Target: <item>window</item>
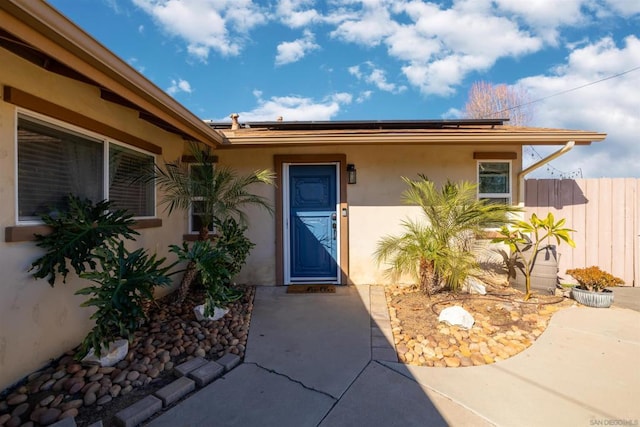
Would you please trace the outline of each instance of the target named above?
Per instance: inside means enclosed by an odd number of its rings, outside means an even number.
[[[478,178],[479,190],[478,198],[487,200],[498,203],[502,203],[511,204],[511,161],[480,161],[478,164]]]
[[[201,188],[202,191],[197,190],[193,193],[200,194],[192,199],[190,210],[190,233],[199,233],[202,226],[201,216],[205,212],[204,193],[204,189]],[[211,173],[207,173],[206,167],[214,167],[213,165],[195,164],[189,164],[189,172],[191,180],[196,183],[201,182],[205,183],[211,180],[206,176]],[[214,232],[214,228],[211,223],[208,228],[209,232]]]
[[[155,193],[153,184],[134,180],[137,172],[152,165],[154,161],[153,156],[121,146],[98,136],[93,136],[42,120],[20,114],[18,118],[17,144],[18,160],[18,220],[22,222],[37,221],[41,214],[64,208],[64,202],[69,193],[96,202],[105,199],[110,199],[116,207],[128,210],[138,217],[153,216],[155,212]]]

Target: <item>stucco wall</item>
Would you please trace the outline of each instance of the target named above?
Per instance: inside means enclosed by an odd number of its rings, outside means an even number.
[[[33,242],[18,242],[8,243],[4,241],[4,227],[16,226],[16,107],[0,99],[0,229],[2,233],[0,240],[0,391],[44,364],[49,360],[75,347],[92,327],[89,317],[93,311],[78,306],[85,298],[73,293],[88,283],[75,277],[69,277],[66,284],[59,283],[52,289],[46,281],[33,279],[27,271],[32,261],[42,253]],[[137,112],[100,99],[99,89],[42,70],[0,48],[0,86],[9,85],[103,122],[162,147],[164,159],[173,160],[181,156],[184,146],[180,138],[138,119]],[[169,244],[179,243],[186,228],[184,215],[176,214],[169,218],[159,208],[157,214],[163,221],[163,227],[139,230],[141,234],[131,248],[144,247],[170,259],[175,259],[167,250]]]
[[[218,150],[219,161],[244,173],[261,168],[274,168],[273,155],[278,154],[345,154],[349,163],[353,163],[357,169],[357,184],[347,186],[347,200],[349,207],[349,280],[355,284],[389,283],[389,278],[385,276],[383,269],[377,266],[373,258],[378,239],[388,234],[398,234],[401,230],[400,223],[405,217],[419,215],[419,209],[401,204],[401,193],[407,188],[401,177],[417,178],[417,174],[423,173],[439,184],[449,179],[456,181],[463,180],[475,182],[477,178],[477,163],[472,154],[477,151],[518,153],[518,159],[512,161],[512,198],[516,201],[517,189],[516,174],[520,170],[520,146],[437,146],[385,146],[353,147],[355,146],[275,149],[262,148],[227,150]],[[237,282],[262,285],[274,285],[276,281],[275,237],[275,218],[260,212],[251,211],[249,237],[256,245],[248,260],[247,265],[237,278]],[[263,186],[254,188],[275,203],[275,193],[281,189]]]

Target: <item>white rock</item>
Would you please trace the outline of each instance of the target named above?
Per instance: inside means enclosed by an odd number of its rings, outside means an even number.
[[[196,318],[198,321],[207,320],[218,320],[226,315],[230,310],[227,308],[214,307],[214,312],[213,316],[205,317],[204,312],[205,308],[204,304],[193,307]]]
[[[439,322],[445,322],[451,325],[459,326],[466,329],[470,329],[473,325],[475,321],[471,314],[463,308],[459,306],[452,306],[454,307],[449,307],[442,310],[438,318]]]
[[[128,350],[128,341],[125,339],[121,339],[110,343],[108,349],[103,349],[100,354],[100,357],[95,355],[95,351],[92,347],[87,355],[82,360],[82,362],[94,363],[98,363],[103,367],[110,367],[115,365],[126,357]]]
[[[467,277],[462,286],[462,291],[471,294],[475,294],[486,295],[486,288],[484,284],[479,280],[473,277]]]

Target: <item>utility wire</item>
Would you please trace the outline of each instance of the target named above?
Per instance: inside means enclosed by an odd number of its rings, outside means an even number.
[[[495,115],[512,110],[529,105],[543,101],[547,99],[568,93],[603,82],[612,79],[616,78],[635,71],[640,70],[640,66],[633,68],[614,75],[611,75],[596,81],[590,82],[586,84],[549,95],[538,99],[521,104],[498,111],[491,115]]]
[[[589,83],[559,92],[528,102],[514,106],[492,113],[492,116],[497,116],[498,114],[526,106],[543,101],[547,99],[568,93],[587,87],[609,80],[620,77],[624,75],[635,71],[640,70],[640,66],[633,68]],[[547,171],[554,175],[554,171],[559,173],[560,178],[582,178],[582,171],[580,168],[576,171],[566,173],[552,166],[550,162],[546,166]],[[534,153],[540,160],[543,157],[537,152],[533,146],[528,147],[532,150],[532,157],[534,157]]]

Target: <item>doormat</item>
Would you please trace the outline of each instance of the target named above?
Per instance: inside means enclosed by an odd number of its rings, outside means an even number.
[[[335,285],[288,285],[287,288],[286,293],[335,293],[336,289]]]

